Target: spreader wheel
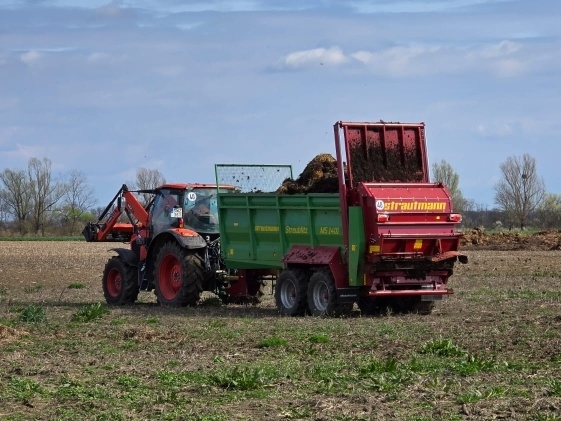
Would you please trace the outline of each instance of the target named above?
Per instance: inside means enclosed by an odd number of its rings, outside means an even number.
[[[203,262],[200,257],[195,253],[183,248],[176,242],[171,241],[164,244],[157,254],[154,272],[155,293],[160,304],[164,306],[178,307],[189,306],[195,306],[200,297],[204,278]]]
[[[114,256],[108,260],[105,267],[102,280],[102,285],[106,302],[111,305],[122,305],[134,303],[137,299],[139,291],[139,287],[137,279],[136,268],[127,264],[118,256]]]
[[[294,316],[304,315],[306,311],[306,303],[307,277],[306,272],[299,270],[287,269],[280,274],[275,285],[275,299],[278,311],[281,315]]]
[[[308,305],[310,313],[314,316],[334,316],[348,314],[352,309],[353,303],[340,303],[337,296],[337,292],[334,279],[329,270],[321,270],[312,275],[308,288]]]

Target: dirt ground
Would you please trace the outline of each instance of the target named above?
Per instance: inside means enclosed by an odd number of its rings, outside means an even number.
[[[79,326],[70,323],[73,312],[85,305],[102,302],[101,273],[114,245],[79,242],[0,242],[0,419],[83,419],[304,420],[482,420],[501,419],[524,420],[561,420],[561,233],[552,231],[527,237],[517,234],[489,235],[475,229],[465,235],[463,249],[470,259],[467,265],[458,264],[449,284],[456,292],[440,301],[432,315],[390,315],[366,318],[356,314],[347,319],[279,318],[269,294],[260,305],[211,308],[162,309],[156,305],[153,293],[143,291],[136,306],[115,308],[100,321]],[[197,381],[193,373],[209,373],[221,366],[244,363],[263,364],[288,370],[288,366],[302,364],[304,372],[274,378],[254,393],[226,390]],[[388,391],[390,372],[336,388],[353,369],[348,361],[360,362],[368,358],[398,362],[410,368],[412,378],[402,379],[404,386]],[[422,345],[445,340],[470,354],[464,361],[445,356],[425,360]],[[161,392],[162,375],[177,370],[187,379],[172,397]],[[23,323],[19,318],[20,310],[32,304],[45,308],[47,321],[41,324]],[[288,348],[266,350],[255,345],[270,337],[288,339]],[[143,384],[142,397],[135,401],[133,386],[122,386],[133,380]],[[311,345],[307,338],[320,334],[329,337],[330,343]],[[38,384],[44,392],[17,391],[20,384]],[[100,398],[90,400],[87,387],[108,392]],[[198,415],[173,414],[188,405]],[[323,377],[319,364],[333,369],[335,374]],[[442,359],[442,367],[431,366]],[[85,386],[78,394],[76,384]]]

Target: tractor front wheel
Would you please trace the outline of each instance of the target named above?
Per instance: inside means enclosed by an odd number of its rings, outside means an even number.
[[[157,254],[154,271],[154,275],[155,293],[160,304],[166,306],[174,307],[193,306],[198,302],[202,288],[204,277],[204,270],[202,260],[197,254],[185,249],[175,242],[166,242]]]
[[[114,256],[108,260],[105,267],[102,280],[102,285],[105,298],[107,303],[111,305],[120,305],[133,304],[137,299],[139,291],[139,287],[136,272],[136,268],[127,264],[118,256]]]

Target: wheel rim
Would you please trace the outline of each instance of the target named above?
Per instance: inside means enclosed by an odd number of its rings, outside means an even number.
[[[313,301],[315,306],[317,310],[321,311],[325,311],[327,309],[329,302],[329,291],[327,286],[325,282],[319,282],[314,285],[313,291]]]
[[[162,296],[167,300],[173,300],[176,296],[181,287],[182,281],[182,272],[180,263],[176,257],[172,254],[168,254],[163,259],[159,269],[159,285]]]
[[[281,299],[282,303],[285,308],[291,308],[295,305],[297,298],[297,292],[295,283],[291,280],[286,280],[283,284],[281,288]]]
[[[122,289],[122,279],[120,271],[118,269],[112,268],[107,275],[106,286],[107,284],[107,291],[111,297],[118,297]]]

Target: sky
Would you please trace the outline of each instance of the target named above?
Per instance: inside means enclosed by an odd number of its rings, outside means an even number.
[[[291,164],[295,178],[317,153],[334,153],[333,124],[338,121],[425,122],[429,164],[446,160],[459,175],[462,195],[478,204],[494,208],[494,187],[501,177],[500,166],[510,156],[532,155],[548,192],[561,194],[561,0],[138,0],[134,1],[74,0],[0,0],[0,169],[25,169],[30,158],[51,159],[53,174],[62,176],[73,170],[82,170],[94,190],[99,206],[105,206],[124,182],[134,181],[137,168],[158,169],[169,182],[214,182],[214,164]]]

